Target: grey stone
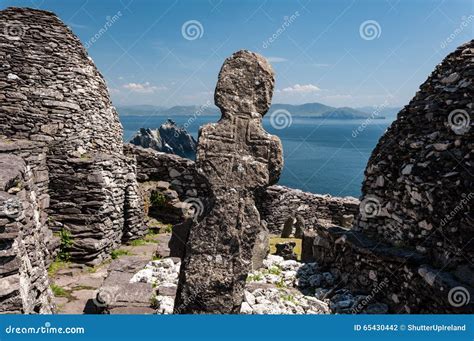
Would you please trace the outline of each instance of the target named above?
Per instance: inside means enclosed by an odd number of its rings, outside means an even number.
[[[186,255],[181,269],[178,290],[174,308],[175,313],[240,313],[246,276],[251,269],[252,255],[256,237],[261,227],[260,216],[254,201],[255,192],[277,181],[283,164],[281,141],[276,137],[269,134],[262,129],[262,118],[269,108],[274,85],[274,76],[270,65],[263,57],[251,52],[243,50],[235,53],[225,61],[220,72],[215,94],[216,105],[221,109],[222,117],[218,123],[209,124],[201,128],[196,162],[198,170],[209,182],[214,204],[201,222],[192,227],[187,245]]]

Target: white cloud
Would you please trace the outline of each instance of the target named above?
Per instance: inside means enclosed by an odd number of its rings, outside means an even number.
[[[140,93],[148,94],[153,93],[157,91],[161,91],[169,89],[168,88],[164,86],[154,86],[149,83],[150,82],[146,82],[144,83],[130,83],[123,85],[123,88],[127,89],[133,92]]]
[[[270,62],[277,63],[282,62],[286,62],[287,60],[287,59],[280,57],[269,57],[266,59]]]
[[[293,86],[282,89],[283,92],[290,93],[308,93],[317,92],[321,90],[320,88],[312,84],[300,85],[301,84],[296,84]]]

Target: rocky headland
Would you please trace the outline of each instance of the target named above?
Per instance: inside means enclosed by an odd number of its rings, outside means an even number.
[[[183,127],[178,127],[172,119],[169,119],[157,129],[142,128],[132,137],[129,143],[146,148],[151,148],[157,151],[174,154],[194,160],[196,155],[197,147],[197,143],[192,135],[190,135]]]

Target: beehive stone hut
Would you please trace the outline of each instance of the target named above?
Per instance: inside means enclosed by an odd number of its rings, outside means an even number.
[[[123,240],[136,238],[143,234],[142,211],[135,171],[135,160],[124,155],[122,141],[122,128],[116,111],[111,103],[105,82],[79,40],[54,14],[44,11],[19,8],[9,8],[0,12],[0,160],[2,160],[0,193],[2,210],[0,234],[2,240],[1,277],[8,276],[8,286],[2,277],[1,289],[9,287],[5,292],[0,292],[0,300],[5,301],[4,294],[19,304],[10,309],[2,303],[1,308],[26,312],[39,312],[43,309],[27,302],[25,287],[18,287],[24,278],[35,280],[28,268],[45,273],[45,267],[58,248],[49,231],[59,232],[68,239],[61,249],[71,260],[92,264],[102,261]],[[40,285],[36,301],[44,301],[42,296],[45,285]],[[12,215],[10,211],[16,206],[18,212]],[[44,261],[33,262],[37,257]]]
[[[401,245],[415,249],[428,256],[436,267],[455,270],[469,259],[474,259],[474,227],[472,206],[474,202],[474,162],[472,158],[474,145],[474,40],[450,54],[436,68],[411,101],[398,115],[396,120],[381,139],[372,154],[366,168],[361,209],[357,226],[369,236],[393,245]]]
[[[383,301],[392,313],[472,313],[474,309],[474,222],[472,205],[474,201],[474,170],[472,156],[474,144],[474,40],[459,47],[439,64],[407,106],[399,112],[398,117],[380,140],[370,158],[366,169],[359,212],[352,229],[348,230],[335,226],[328,228],[319,228],[316,235],[306,235],[302,246],[310,246],[310,254],[322,265],[336,269],[343,274],[345,285],[359,291],[366,292]],[[363,312],[363,307],[354,308],[354,312]]]

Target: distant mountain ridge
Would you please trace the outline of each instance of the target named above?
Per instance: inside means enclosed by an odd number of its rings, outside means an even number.
[[[369,107],[360,108],[340,107],[333,107],[318,103],[306,103],[301,105],[281,104],[273,104],[270,109],[267,115],[270,115],[273,111],[280,110],[287,110],[292,116],[319,118],[326,118],[346,120],[349,119],[363,119],[371,117],[375,119],[381,119],[385,118],[384,112],[376,112],[376,115],[373,114],[376,109]],[[130,105],[128,106],[118,106],[117,109],[121,116],[165,116],[169,117],[178,116],[189,116],[196,115],[200,116],[213,115],[220,115],[219,109],[215,105],[210,106],[204,105],[175,106],[170,108],[160,106],[146,105]],[[392,108],[391,112],[397,112],[398,108]]]

